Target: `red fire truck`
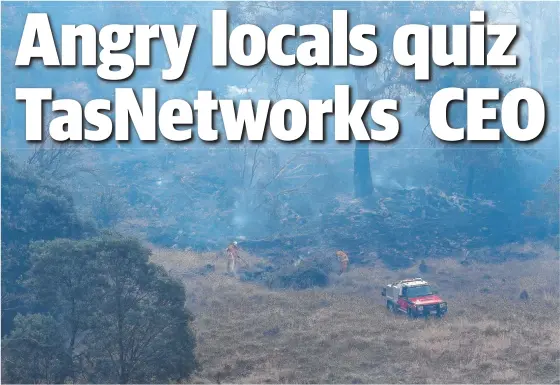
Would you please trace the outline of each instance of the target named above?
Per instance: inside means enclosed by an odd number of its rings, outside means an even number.
[[[448,312],[447,303],[434,293],[428,282],[424,281],[421,277],[420,278],[406,279],[395,282],[388,285],[382,289],[382,296],[386,297],[386,305],[389,310],[396,313],[401,312],[406,314],[411,318],[434,316],[442,317]]]

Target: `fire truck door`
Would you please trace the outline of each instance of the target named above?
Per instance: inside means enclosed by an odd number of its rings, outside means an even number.
[[[405,312],[407,312],[408,306],[408,302],[406,296],[406,288],[403,288],[398,298],[397,304],[399,309]]]

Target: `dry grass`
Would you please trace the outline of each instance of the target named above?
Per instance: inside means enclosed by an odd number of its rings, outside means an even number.
[[[155,250],[153,259],[184,279],[189,296],[189,306],[196,315],[195,325],[198,341],[197,354],[202,367],[194,382],[288,383],[552,383],[558,383],[560,357],[559,268],[557,251],[542,246],[540,259],[525,261],[513,261],[503,264],[476,264],[464,266],[451,259],[425,261],[431,268],[427,274],[419,274],[416,267],[405,271],[392,271],[380,266],[353,269],[341,277],[333,276],[331,285],[326,289],[299,291],[273,291],[223,275],[225,258],[217,259],[215,254],[198,254],[179,251]],[[386,312],[380,292],[382,285],[395,278],[421,275],[436,284],[449,303],[450,311],[444,320],[412,320]],[[208,263],[216,264],[217,271],[205,276],[193,276],[190,272]],[[530,295],[530,302],[519,301],[519,294],[524,288]],[[249,263],[258,263],[259,259],[253,256],[243,255]]]

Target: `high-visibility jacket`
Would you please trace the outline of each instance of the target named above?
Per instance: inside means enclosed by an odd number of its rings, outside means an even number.
[[[341,263],[350,261],[349,260],[348,255],[344,252],[340,250],[336,252],[336,254],[338,257]]]
[[[227,248],[226,250],[230,259],[234,259],[238,257],[238,248],[236,245],[232,244],[230,244]]]

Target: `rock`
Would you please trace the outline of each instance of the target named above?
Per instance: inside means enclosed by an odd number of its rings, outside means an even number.
[[[280,332],[280,331],[279,327],[274,327],[274,328],[266,330],[263,333],[264,336],[268,336],[269,337],[278,335]]]
[[[204,276],[209,274],[215,271],[215,266],[212,264],[207,264],[203,267],[202,267],[195,271],[195,274],[200,276]]]

